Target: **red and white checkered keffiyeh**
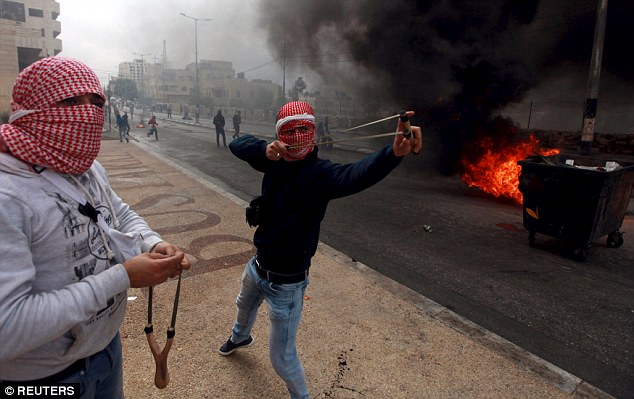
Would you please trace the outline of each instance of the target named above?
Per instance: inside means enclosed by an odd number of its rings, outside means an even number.
[[[52,107],[57,103],[65,99],[88,94],[96,94],[104,98],[99,80],[93,70],[79,61],[64,57],[55,56],[46,58],[32,64],[19,74],[13,89],[11,105],[12,112],[8,124],[0,125],[0,151],[9,152],[14,156],[28,163],[53,169],[63,173],[76,174],[82,173],[89,169],[100,150],[101,133],[105,118],[103,109],[93,105],[80,105],[64,107]]]
[[[289,146],[296,146],[298,147],[289,149],[283,156],[287,161],[299,160],[304,158],[314,150],[314,144],[315,130],[315,119],[313,109],[309,103],[298,101],[294,101],[286,104],[279,110],[277,117],[276,130],[277,138]],[[304,133],[296,132],[291,135],[280,135],[281,131],[294,129],[300,126],[310,127],[308,131]]]

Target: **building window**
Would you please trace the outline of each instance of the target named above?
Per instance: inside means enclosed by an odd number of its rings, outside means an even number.
[[[46,37],[45,33],[45,29],[43,27],[41,30],[41,35],[42,37]]]
[[[29,8],[29,16],[43,18],[44,16],[44,11],[39,9]]]
[[[17,21],[22,22],[26,22],[24,4],[5,0],[0,1],[0,19],[4,19]]]
[[[57,19],[59,15],[59,13],[55,11],[52,11],[51,15],[52,19],[53,20],[57,20]]]

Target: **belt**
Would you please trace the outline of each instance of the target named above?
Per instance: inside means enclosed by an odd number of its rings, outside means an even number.
[[[50,384],[57,383],[82,370],[85,370],[88,365],[89,358],[83,358],[76,361],[66,368],[55,374],[42,378],[34,380],[24,381],[12,381],[0,380],[4,384]]]
[[[289,284],[301,282],[307,278],[309,274],[309,269],[307,269],[303,272],[295,274],[281,274],[270,271],[262,267],[257,257],[254,260],[254,261],[258,275],[263,278],[275,284]]]

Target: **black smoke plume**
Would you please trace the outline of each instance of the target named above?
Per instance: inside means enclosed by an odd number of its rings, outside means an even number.
[[[459,171],[459,158],[477,134],[485,134],[504,105],[521,100],[528,91],[548,79],[557,79],[557,73],[573,71],[578,74],[578,85],[585,87],[593,42],[597,0],[426,0],[347,0],[263,0],[261,4],[261,24],[268,29],[270,45],[281,59],[302,59],[307,67],[316,72],[328,83],[340,85],[366,101],[364,105],[378,111],[406,108],[415,110],[427,126],[438,133],[443,153],[441,170],[447,174]],[[634,66],[632,53],[633,31],[629,25],[634,13],[634,2],[630,0],[609,0],[603,66],[610,74],[621,79],[630,79]]]

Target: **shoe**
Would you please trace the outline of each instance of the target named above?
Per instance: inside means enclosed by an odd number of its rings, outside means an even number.
[[[231,336],[226,343],[221,346],[219,350],[219,354],[223,356],[228,356],[232,354],[236,350],[242,347],[247,347],[252,345],[254,341],[253,337],[249,336],[247,339],[239,343],[235,343],[231,341]]]

